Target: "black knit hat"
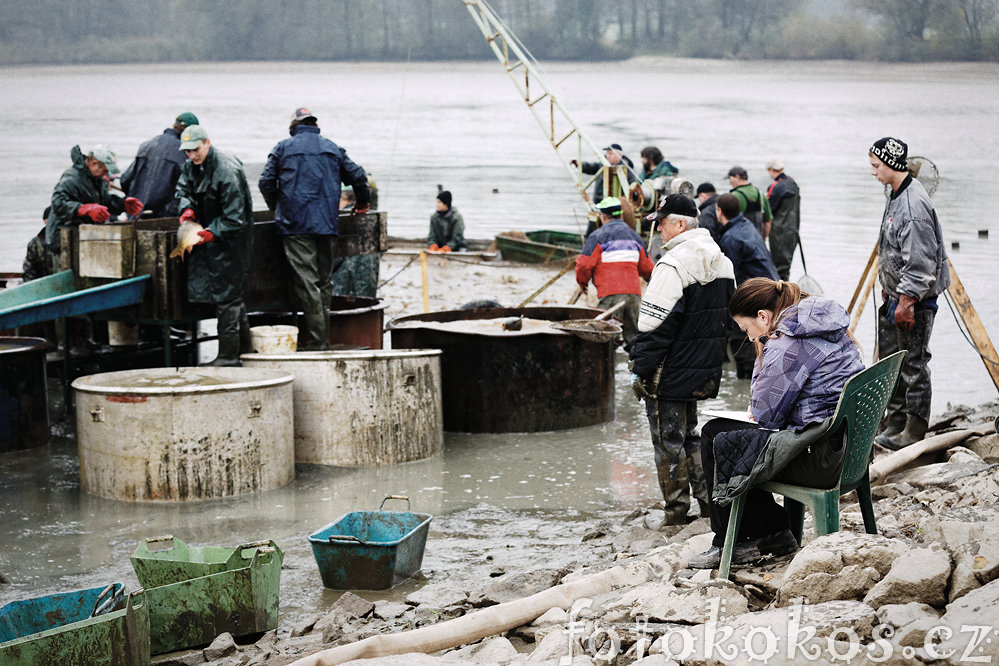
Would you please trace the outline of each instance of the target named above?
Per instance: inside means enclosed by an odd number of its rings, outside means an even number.
[[[449,209],[452,204],[452,195],[450,191],[445,190],[437,193],[437,199],[444,203]]]
[[[904,172],[908,170],[907,163],[907,144],[897,139],[890,137],[885,137],[875,142],[871,147],[869,152],[880,160],[891,169],[895,171]]]
[[[697,206],[691,198],[682,194],[671,194],[663,198],[656,211],[646,217],[647,220],[656,221],[664,218],[671,214],[697,218],[699,213]]]

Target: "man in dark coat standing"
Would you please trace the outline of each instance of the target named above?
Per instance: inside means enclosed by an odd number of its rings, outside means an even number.
[[[754,277],[763,277],[779,280],[777,270],[762,238],[748,218],[740,212],[740,201],[734,194],[726,193],[719,197],[717,203],[717,217],[722,230],[718,243],[724,253],[732,262],[737,286],[747,279]],[[756,356],[754,348],[746,334],[730,321],[729,346],[736,363],[737,377],[741,379],[750,379]]]
[[[309,109],[302,107],[293,112],[289,129],[291,137],[278,143],[271,152],[258,183],[259,188],[270,208],[275,211],[275,222],[292,275],[296,300],[303,313],[299,328],[298,349],[306,351],[329,350],[329,309],[333,291],[331,279],[334,264],[342,183],[352,186],[356,201],[353,214],[361,214],[370,210],[370,192],[365,170],[348,158],[345,150],[321,135],[316,116]]]
[[[773,181],[767,191],[767,198],[773,217],[768,241],[771,254],[781,280],[789,280],[792,260],[795,248],[797,247],[800,222],[800,193],[797,183],[784,172],[784,163],[774,158],[767,163],[766,168]]]
[[[699,184],[696,190],[696,200],[699,212],[698,219],[699,227],[708,230],[713,240],[717,243],[720,239],[721,229],[718,222],[716,204],[719,196],[713,184],[709,182]]]
[[[218,357],[208,365],[219,366],[239,366],[239,353],[251,351],[248,320],[243,295],[252,255],[253,241],[252,200],[241,161],[214,148],[205,129],[198,124],[185,129],[181,136],[180,150],[184,151],[188,159],[182,168],[175,195],[177,210],[181,211],[180,222],[197,221],[204,229],[198,232],[202,240],[192,249],[188,264],[188,297],[191,302],[215,303],[218,319]]]
[[[153,218],[170,217],[177,214],[174,197],[176,186],[185,158],[184,154],[179,150],[180,136],[186,127],[199,124],[197,117],[193,113],[185,112],[177,116],[173,125],[165,130],[159,135],[141,144],[133,162],[125,171],[120,180],[123,190],[143,202]]]

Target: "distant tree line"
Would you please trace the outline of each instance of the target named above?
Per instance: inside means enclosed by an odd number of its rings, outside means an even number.
[[[30,3],[0,0],[4,15],[0,27],[0,63],[91,63],[249,60],[414,60],[487,59],[492,57],[461,0],[133,0],[34,0]],[[537,59],[606,60],[642,55],[762,59],[842,59],[906,61],[957,60],[999,60],[999,26],[996,0],[631,0],[492,0],[491,6]]]

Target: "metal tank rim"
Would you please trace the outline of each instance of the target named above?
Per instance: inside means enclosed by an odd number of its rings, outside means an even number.
[[[572,333],[554,328],[543,330],[499,330],[495,331],[481,330],[456,331],[449,329],[443,329],[437,325],[459,321],[477,321],[521,316],[528,318],[555,322],[567,320],[591,319],[605,311],[600,308],[568,304],[538,306],[514,307],[482,308],[464,310],[455,309],[401,316],[391,320],[384,326],[387,331],[422,329],[427,330],[442,330],[463,335],[502,338],[510,338],[537,335],[572,336]]]
[[[85,393],[144,396],[149,395],[186,395],[205,394],[274,387],[292,383],[295,376],[280,371],[255,368],[227,367],[192,367],[188,368],[155,368],[119,371],[83,376],[72,382],[72,389]],[[128,380],[148,379],[152,376],[167,377],[189,375],[193,376],[200,373],[204,376],[213,376],[221,382],[212,385],[181,384],[162,386],[144,386],[128,385]]]
[[[44,348],[48,345],[48,341],[43,338],[24,336],[0,336],[0,355],[7,354],[12,354]]]
[[[322,360],[390,360],[399,358],[416,357],[441,356],[444,351],[434,348],[429,349],[403,349],[395,350],[391,349],[308,351],[289,353],[256,353],[242,354],[240,357],[242,361],[295,361],[306,362]]]

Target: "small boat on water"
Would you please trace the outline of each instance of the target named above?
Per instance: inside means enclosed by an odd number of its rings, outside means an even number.
[[[569,259],[579,254],[583,246],[583,240],[580,234],[553,230],[539,230],[524,232],[514,231],[502,232],[496,236],[497,247],[505,260],[527,263],[541,263]]]

